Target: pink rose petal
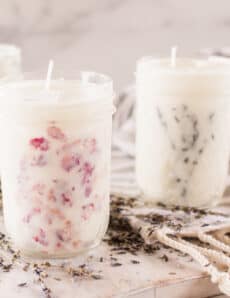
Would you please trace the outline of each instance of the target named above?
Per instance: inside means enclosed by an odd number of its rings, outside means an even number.
[[[43,137],[38,137],[40,138],[34,138],[30,140],[30,145],[34,147],[36,149],[38,149],[42,151],[47,151],[49,148],[49,144],[48,140]]]
[[[79,155],[75,154],[67,154],[62,158],[61,162],[61,166],[65,171],[69,172],[74,168],[80,164],[80,159]]]
[[[47,128],[47,132],[50,137],[58,140],[62,140],[65,139],[65,135],[61,130],[61,129],[55,126],[51,126]]]

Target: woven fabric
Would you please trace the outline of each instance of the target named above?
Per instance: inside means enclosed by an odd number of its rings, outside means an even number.
[[[219,207],[215,209],[207,211],[200,209],[174,206],[170,208],[163,205],[155,206],[147,205],[139,198],[129,198],[113,196],[111,204],[111,221],[117,225],[126,223],[129,227],[143,239],[146,245],[154,246],[156,241],[158,241],[167,246],[190,256],[199,263],[201,270],[209,274],[212,282],[217,283],[221,292],[230,296],[230,260],[229,256],[230,252],[230,207]]]

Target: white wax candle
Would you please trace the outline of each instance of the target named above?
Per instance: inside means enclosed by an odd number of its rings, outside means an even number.
[[[17,47],[13,45],[7,44],[0,44],[0,77],[5,79],[8,77],[14,77],[19,74],[20,74],[21,70],[21,50]]]
[[[230,112],[230,64],[217,61],[186,59],[177,59],[173,68],[171,59],[156,59],[149,57],[140,60],[137,65],[136,81],[137,97],[137,127],[136,150],[136,169],[137,181],[146,199],[155,202],[171,203],[192,206],[208,206],[215,204],[224,191],[228,167],[230,130],[225,128],[229,126]]]
[[[228,93],[229,87],[230,67],[230,63],[214,60],[184,59],[177,59],[176,65],[172,67],[171,59],[157,59],[149,57],[138,60],[136,76],[137,83],[144,84],[146,88],[150,87],[153,82],[152,92],[166,95],[199,94],[213,95],[215,93],[219,94]]]
[[[50,257],[68,257],[97,245],[104,235],[108,224],[109,214],[110,155],[111,147],[112,111],[113,88],[111,79],[97,74],[91,75],[91,83],[83,84],[81,80],[50,80],[50,68],[48,78],[49,82],[48,90],[45,89],[45,80],[37,81],[26,81],[18,83],[10,84],[0,89],[2,109],[1,127],[8,127],[1,132],[2,145],[0,154],[5,223],[8,232],[17,246],[24,253],[32,255]],[[86,99],[84,89],[94,84],[93,92]],[[58,92],[60,96],[57,101],[51,101],[49,96]],[[96,76],[100,77],[99,83]],[[106,92],[102,92],[105,86]],[[41,93],[44,98],[40,99]]]

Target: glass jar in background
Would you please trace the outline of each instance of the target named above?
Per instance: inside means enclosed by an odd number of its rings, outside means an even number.
[[[20,80],[22,79],[21,68],[21,50],[17,46],[10,44],[8,44],[0,43],[0,86],[11,81],[15,81]],[[2,196],[0,192],[0,210],[2,207]],[[1,189],[1,184],[0,187]]]
[[[230,64],[214,61],[186,59],[177,59],[176,64],[172,66],[170,59],[155,59],[151,56],[140,60],[137,65],[136,81],[137,95],[136,164],[136,178],[144,199],[151,202],[186,206],[203,207],[210,207],[216,205],[220,200],[226,187],[228,171],[230,131],[228,127],[230,122]]]
[[[111,139],[113,104],[113,89],[111,79],[103,75],[85,72],[79,80],[53,79],[48,90],[45,89],[45,81],[26,81],[18,83],[12,83],[0,89],[2,108],[1,127],[6,128],[1,131],[2,144],[1,151],[1,167],[4,220],[7,231],[18,248],[26,255],[42,257],[69,257],[93,247],[99,244],[107,229],[109,217],[109,202]]]
[[[21,75],[21,52],[20,48],[16,47],[15,45],[7,44],[0,44],[0,83],[14,79]]]

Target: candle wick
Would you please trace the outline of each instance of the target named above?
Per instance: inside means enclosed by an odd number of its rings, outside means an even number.
[[[46,89],[49,90],[51,78],[54,64],[53,60],[49,60],[48,71],[47,70],[46,83]]]
[[[174,67],[176,66],[176,60],[177,50],[177,46],[175,46],[171,48],[171,66]]]

